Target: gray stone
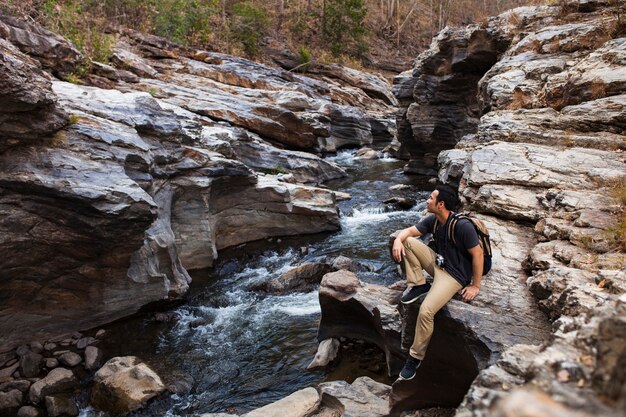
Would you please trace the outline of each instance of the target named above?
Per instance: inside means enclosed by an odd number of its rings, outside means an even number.
[[[101,356],[101,352],[97,347],[93,346],[88,346],[85,350],[85,368],[88,370],[92,370],[100,365]]]
[[[76,348],[80,349],[84,349],[96,341],[96,339],[92,337],[85,337],[79,339],[76,344]]]
[[[102,339],[106,335],[106,331],[103,329],[101,329],[97,331],[96,336],[95,334],[96,339]]]
[[[77,380],[72,372],[64,368],[55,368],[48,373],[44,378],[31,385],[29,392],[29,398],[31,403],[38,404],[42,401],[45,396],[63,392],[73,387],[77,384]]]
[[[254,410],[244,415],[246,417],[304,417],[311,416],[318,408],[320,404],[320,395],[315,388],[309,387],[293,393],[286,397],[275,402]]]
[[[14,389],[16,389],[22,392],[28,392],[30,385],[31,387],[31,382],[28,380],[13,380],[15,381],[11,381],[5,382],[0,384],[0,391],[8,392]]]
[[[0,378],[5,378],[11,376],[19,367],[19,362],[17,362],[12,365],[6,368],[2,369],[0,369]]]
[[[35,353],[40,354],[44,350],[43,345],[39,342],[35,341],[30,343],[30,350]]]
[[[47,351],[54,351],[52,350],[56,349],[57,345],[54,343],[49,342],[44,345],[44,349]]]
[[[37,408],[32,406],[23,406],[18,410],[17,417],[40,417],[42,416],[42,412]]]
[[[330,364],[337,356],[339,349],[340,344],[339,340],[333,338],[322,340],[319,344],[317,352],[314,358],[308,366],[307,365],[307,370],[324,367]]]
[[[65,365],[72,367],[78,365],[82,360],[81,356],[79,354],[72,352],[68,352],[59,356],[58,361],[59,359],[59,362]]]
[[[59,363],[58,359],[54,358],[46,358],[45,361],[45,365],[48,369],[52,369],[57,367],[59,364]]]
[[[331,403],[335,409],[342,411],[341,415],[348,417],[380,417],[389,415],[390,411],[389,404],[389,398],[391,390],[390,386],[375,381],[368,377],[358,377],[351,385],[344,381],[333,381],[320,384],[319,387],[321,393],[330,406]],[[327,397],[332,398],[332,402],[326,400]]]

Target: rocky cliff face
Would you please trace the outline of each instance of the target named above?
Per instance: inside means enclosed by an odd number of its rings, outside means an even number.
[[[188,270],[211,266],[219,249],[269,237],[338,230],[339,224],[334,192],[314,186],[326,180],[346,176],[340,168],[314,155],[347,146],[371,144],[375,135],[394,134],[387,121],[394,101],[383,80],[335,67],[316,80],[235,57],[188,49],[158,38],[122,29],[112,61],[116,67],[95,63],[82,86],[54,79],[72,72],[83,58],[68,42],[41,28],[0,14],[0,207],[0,335],[0,352],[33,339],[49,339],[79,329],[90,328],[133,313],[146,303],[183,297],[190,282]]]
[[[503,258],[495,257],[495,265],[510,265],[513,269],[488,276],[478,304],[451,303],[448,310],[469,322],[479,338],[491,343],[492,324],[507,321],[511,339],[501,339],[501,348],[492,365],[480,372],[455,415],[623,415],[626,396],[623,366],[626,350],[623,333],[626,278],[626,256],[614,237],[623,219],[624,201],[615,196],[623,189],[626,172],[625,149],[626,80],[624,2],[580,1],[511,10],[483,25],[441,32],[428,53],[421,57],[411,77],[398,77],[395,89],[408,105],[399,125],[400,140],[411,156],[407,170],[428,175],[438,169],[439,180],[457,185],[467,208],[478,212],[494,230],[493,243]],[[538,309],[553,323],[548,335],[531,340],[539,328]],[[481,305],[498,312],[498,316],[478,315]],[[455,149],[437,152],[456,143]],[[533,312],[533,317],[516,318]]]

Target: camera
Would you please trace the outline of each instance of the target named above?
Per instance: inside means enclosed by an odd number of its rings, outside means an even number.
[[[444,267],[445,263],[445,259],[442,255],[438,254],[437,253],[435,260],[436,265],[442,268]]]

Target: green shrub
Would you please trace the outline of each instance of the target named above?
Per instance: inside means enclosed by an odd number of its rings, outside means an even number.
[[[156,13],[154,17],[154,28],[157,35],[171,39],[180,43],[192,45],[197,44],[205,44],[209,41],[211,33],[210,28],[210,18],[218,12],[218,0],[153,0],[155,5]]]
[[[233,8],[233,22],[230,28],[231,37],[242,45],[244,51],[248,56],[255,57],[260,51],[261,47],[260,42],[267,34],[269,26],[269,19],[265,10],[262,6],[259,6],[247,1],[235,4]]]
[[[297,54],[296,55],[296,61],[298,64],[297,70],[301,72],[305,72],[309,70],[311,63],[312,58],[312,54],[310,50],[304,46],[300,46]]]
[[[323,12],[322,33],[323,37],[329,44],[330,49],[334,56],[339,56],[346,51],[346,46],[351,47],[358,56],[364,53],[367,49],[365,38],[368,32],[364,25],[364,20],[367,14],[367,9],[365,5],[365,0],[326,0]]]

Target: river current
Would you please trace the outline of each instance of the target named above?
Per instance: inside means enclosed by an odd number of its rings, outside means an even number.
[[[187,393],[164,395],[129,416],[136,417],[159,416],[184,417],[206,413],[230,412],[241,414],[282,398],[300,389],[338,378],[354,379],[360,375],[359,367],[338,364],[339,369],[307,371],[306,367],[315,355],[317,348],[317,331],[320,314],[317,291],[272,295],[253,290],[258,284],[271,280],[303,262],[314,262],[342,255],[368,266],[373,272],[359,274],[360,280],[388,285],[400,279],[389,257],[386,245],[389,233],[416,223],[422,215],[427,195],[402,172],[404,162],[391,158],[372,160],[357,159],[353,150],[340,152],[335,156],[327,158],[346,169],[349,177],[323,184],[331,189],[349,193],[353,198],[339,203],[341,230],[331,234],[265,240],[222,251],[213,269],[192,272],[193,281],[185,303],[167,313],[171,321],[156,321],[153,314],[142,315],[107,326],[107,336],[101,346],[106,357],[136,355],[150,365],[168,383],[183,382],[192,389]],[[382,202],[392,196],[407,196],[417,200],[418,204],[408,211],[401,211]],[[85,405],[87,401],[85,392],[79,400],[82,405],[81,417],[105,416]],[[392,192],[388,189],[395,184],[408,184],[405,190]]]

